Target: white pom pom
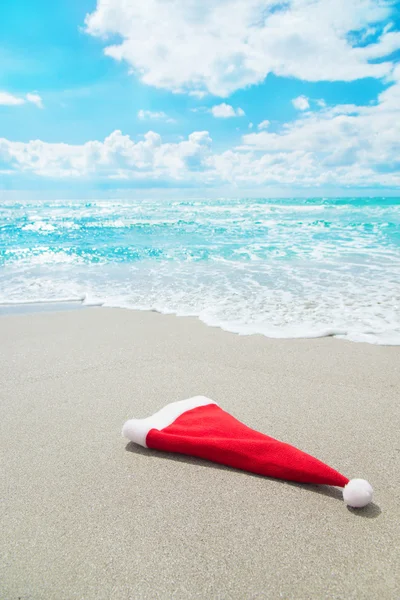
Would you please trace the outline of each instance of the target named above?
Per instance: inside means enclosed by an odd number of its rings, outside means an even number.
[[[131,419],[126,421],[122,429],[122,436],[125,437],[131,441],[142,446],[146,448],[146,438],[150,428],[149,424],[147,419]]]
[[[343,498],[346,504],[351,507],[356,508],[361,508],[367,505],[372,501],[373,495],[373,489],[371,485],[366,480],[360,479],[353,479],[343,488]]]

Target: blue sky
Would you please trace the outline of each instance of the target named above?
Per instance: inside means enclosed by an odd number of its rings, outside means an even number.
[[[341,190],[345,193],[373,189],[397,190],[400,186],[400,39],[399,3],[369,0],[292,0],[284,3],[271,0],[154,0],[126,2],[122,0],[18,0],[0,5],[0,187],[5,190],[75,190],[166,188],[272,191]]]

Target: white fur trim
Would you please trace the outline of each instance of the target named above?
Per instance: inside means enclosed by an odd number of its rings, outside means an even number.
[[[217,403],[212,400],[203,396],[197,396],[188,399],[168,404],[163,408],[148,418],[140,419],[132,419],[125,422],[122,431],[122,435],[131,441],[144,447],[147,447],[146,442],[147,433],[152,429],[162,430],[173,423],[177,418],[186,412],[195,408]]]
[[[351,507],[357,508],[361,508],[365,506],[371,502],[373,497],[373,489],[371,485],[365,480],[361,479],[353,479],[343,488],[343,498],[347,505]]]

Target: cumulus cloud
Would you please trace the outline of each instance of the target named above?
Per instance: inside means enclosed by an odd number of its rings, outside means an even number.
[[[81,145],[72,145],[61,143],[48,143],[38,140],[27,142],[15,142],[0,138],[0,162],[8,164],[18,171],[32,173],[40,176],[60,178],[65,177],[90,177],[144,179],[170,178],[176,180],[190,177],[190,173],[198,171],[201,167],[206,168],[205,159],[210,152],[211,140],[207,131],[194,132],[185,140],[175,143],[163,143],[160,134],[150,131],[145,134],[142,140],[136,142],[117,129],[102,141],[89,141]]]
[[[270,124],[270,121],[268,120],[264,120],[258,124],[257,128],[260,130],[262,130],[267,129]]]
[[[302,95],[292,100],[292,102],[293,106],[298,110],[302,111],[307,110],[310,106],[308,98],[303,95]]]
[[[391,181],[393,185],[400,185],[400,67],[394,72],[397,80],[394,84],[379,95],[377,104],[365,106],[349,105],[339,105],[332,107],[323,107],[317,112],[309,112],[293,122],[283,126],[279,132],[271,133],[265,131],[243,135],[243,145],[237,150],[242,153],[252,151],[255,156],[262,154],[274,160],[278,156],[291,156],[296,152],[297,160],[300,156],[309,163],[308,175],[319,181],[333,181],[336,176],[339,182],[347,184],[383,183]]]
[[[8,92],[0,91],[0,105],[15,106],[24,104],[25,100],[22,98],[20,98],[9,93]]]
[[[29,93],[24,97],[16,96],[8,92],[0,91],[0,105],[15,106],[23,105],[28,102],[35,104],[39,108],[44,108],[43,104],[42,99],[37,93]]]
[[[160,120],[164,121],[168,123],[174,123],[175,119],[170,118],[165,112],[161,111],[152,111],[148,110],[140,109],[137,114],[138,118],[141,120]]]
[[[227,182],[236,186],[285,185],[300,187],[333,185],[352,186],[370,186],[381,185],[400,188],[400,66],[393,72],[391,85],[379,95],[376,104],[364,106],[349,104],[334,106],[321,106],[315,111],[300,112],[298,118],[274,131],[262,127],[243,136],[241,146],[222,152],[213,150],[211,137],[207,131],[198,131],[175,143],[165,142],[158,133],[151,131],[137,141],[119,131],[115,131],[102,141],[89,141],[82,145],[52,144],[38,140],[25,143],[0,139],[0,163],[7,172],[29,173],[44,177],[76,177],[102,179],[106,178],[135,180],[181,182],[218,185]]]
[[[200,99],[204,98],[207,94],[207,92],[198,90],[193,90],[188,92],[190,96],[195,97]]]
[[[44,107],[42,99],[40,95],[36,93],[29,93],[25,95],[28,102],[35,104],[38,108],[43,109]]]
[[[240,107],[236,109],[230,105],[225,103],[221,103],[221,104],[213,106],[210,111],[215,118],[225,118],[240,117],[245,115],[245,112]]]
[[[143,2],[128,2],[124,0],[97,0],[96,9],[85,18],[86,32],[105,41],[104,53],[118,61],[125,61],[145,84],[178,92],[188,92],[197,97],[207,92],[225,98],[236,90],[262,82],[269,73],[311,81],[350,81],[367,77],[383,78],[391,74],[392,63],[385,59],[400,47],[400,33],[384,26],[395,12],[395,2],[369,0],[288,0],[282,3],[275,0],[176,0],[170,3],[163,0],[147,0]]]

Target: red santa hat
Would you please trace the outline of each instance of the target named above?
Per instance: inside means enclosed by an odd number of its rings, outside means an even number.
[[[366,506],[372,499],[373,491],[371,485],[363,479],[349,479],[324,463],[294,447],[251,429],[223,410],[214,401],[202,396],[196,397],[169,404],[148,418],[128,420],[123,427],[122,434],[131,441],[144,447],[162,451],[179,453],[204,459],[261,475],[303,483],[332,485],[343,488],[343,498],[347,505],[358,508]]]

